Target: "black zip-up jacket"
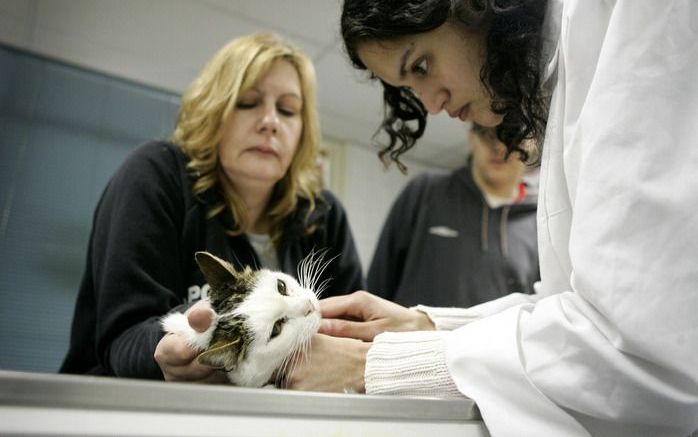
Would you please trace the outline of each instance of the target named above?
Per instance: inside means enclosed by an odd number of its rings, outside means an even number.
[[[194,252],[205,250],[229,261],[237,267],[261,265],[246,236],[229,237],[224,231],[232,226],[232,215],[226,212],[207,220],[207,212],[219,196],[211,189],[197,201],[192,190],[194,179],[186,168],[188,160],[179,148],[167,142],[151,142],[140,147],[130,154],[108,184],[96,209],[88,250],[85,270],[76,303],[69,350],[60,371],[64,373],[95,374],[140,378],[163,379],[162,373],[153,358],[155,347],[163,335],[159,322],[162,316],[175,309],[182,311],[200,299],[206,283],[194,259]],[[312,214],[307,218],[308,202],[300,198],[297,210],[286,222],[278,253],[281,270],[296,277],[298,262],[313,250],[327,249],[326,259],[336,256],[317,283],[331,279],[323,297],[347,293],[364,287],[360,263],[344,208],[330,192],[323,192]],[[305,230],[308,223],[318,224],[317,231],[307,236]]]
[[[493,209],[489,207],[473,179],[468,166],[447,173],[441,172],[425,173],[412,180],[396,199],[385,223],[374,254],[367,278],[368,290],[385,298],[406,306],[421,304],[444,307],[469,307],[514,292],[533,293],[533,285],[540,277],[538,260],[536,226],[536,204],[534,196],[528,195],[522,202]]]

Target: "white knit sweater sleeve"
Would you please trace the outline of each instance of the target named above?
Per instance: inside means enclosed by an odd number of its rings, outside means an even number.
[[[480,318],[481,316],[479,313],[469,308],[445,307],[431,307],[423,305],[419,305],[409,308],[411,309],[425,313],[434,324],[437,331],[438,330],[453,330],[457,328]]]
[[[476,320],[498,313],[511,307],[525,303],[531,303],[537,301],[541,296],[537,294],[530,295],[519,293],[511,293],[500,298],[467,308],[447,307],[433,307],[422,305],[417,305],[409,309],[420,311],[426,314],[434,324],[437,330],[453,330]]]
[[[367,356],[365,372],[365,385],[367,394],[380,394],[422,396],[442,398],[464,398],[455,385],[450,375],[446,363],[444,337],[448,331],[415,331],[413,332],[387,332],[376,336]]]

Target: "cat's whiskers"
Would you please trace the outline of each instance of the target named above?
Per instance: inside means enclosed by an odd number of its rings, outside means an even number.
[[[299,281],[304,288],[309,288],[310,284],[309,280],[312,276],[312,272],[316,254],[315,249],[314,249],[300,262],[298,267],[298,271]]]
[[[292,374],[300,364],[308,361],[310,357],[311,343],[312,336],[317,330],[317,325],[315,324],[300,335],[294,339],[294,344],[292,348],[293,352],[285,358],[277,373],[275,384],[278,387],[287,388],[287,380],[286,376]]]
[[[277,370],[277,373],[275,385],[277,386],[281,386],[281,383],[286,383],[286,376],[288,373],[289,369],[294,366],[290,366],[297,352],[297,339],[296,339],[291,349],[292,352],[285,357]]]
[[[322,258],[322,254],[318,259],[316,264],[313,266],[315,267],[311,281],[311,289],[314,290],[317,288],[317,282],[320,278],[327,267],[332,261],[338,257],[338,255],[324,262],[322,261],[323,257]]]
[[[310,290],[319,298],[329,284],[330,279],[328,278],[318,285],[317,283],[328,266],[333,261],[340,255],[338,254],[325,261],[323,257],[328,253],[329,249],[324,249],[317,251],[313,250],[299,263],[298,270],[298,275],[301,286]]]
[[[275,385],[277,387],[283,387],[282,383],[285,383],[286,379],[287,371],[288,364],[290,356],[286,356],[288,357],[285,357],[281,365],[277,371],[276,370]]]
[[[296,368],[296,363],[298,352],[298,350],[294,350],[294,352],[285,357],[283,364],[281,365],[277,374],[276,383],[277,386],[281,386],[286,389],[286,384],[287,380],[286,376],[289,375],[292,370]]]
[[[320,298],[322,294],[326,289],[329,284],[330,280],[331,279],[327,278],[318,286],[317,290],[313,290],[315,294],[318,299]]]

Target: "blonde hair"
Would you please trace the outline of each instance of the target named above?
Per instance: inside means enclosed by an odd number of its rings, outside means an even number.
[[[244,205],[237,194],[222,189],[223,172],[219,163],[218,147],[223,135],[223,126],[235,110],[238,97],[251,88],[272,66],[276,60],[283,59],[293,65],[299,76],[303,102],[301,111],[302,133],[292,161],[285,175],[276,185],[266,211],[271,221],[271,241],[278,242],[282,232],[283,221],[297,208],[298,196],[307,199],[310,205],[308,216],[314,207],[320,188],[313,175],[315,162],[320,140],[320,132],[316,104],[316,81],[314,68],[310,59],[299,49],[273,34],[265,33],[256,33],[234,39],[216,53],[183,95],[172,139],[190,159],[188,167],[197,177],[192,190],[196,196],[215,187],[223,194],[224,202],[213,207],[208,214],[209,219],[229,208],[235,221],[235,228],[227,231],[231,235],[238,235],[247,231],[250,225]],[[307,228],[306,232],[310,233],[315,229]]]

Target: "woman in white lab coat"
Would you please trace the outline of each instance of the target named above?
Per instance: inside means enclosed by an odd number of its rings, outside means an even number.
[[[373,394],[465,396],[475,399],[492,436],[686,436],[698,427],[698,212],[698,5],[694,0],[548,1],[547,9],[540,13],[541,1],[423,1],[345,0],[341,28],[350,56],[357,66],[368,70],[384,83],[388,116],[384,125],[392,141],[387,153],[396,158],[422,134],[426,112],[448,111],[451,116],[485,125],[502,125],[497,134],[507,144],[518,144],[517,135],[534,137],[544,130],[538,222],[542,282],[534,298],[516,294],[465,310],[421,307],[411,311],[363,292],[322,302],[325,335],[316,335],[310,360],[288,377],[290,386],[303,389],[341,390],[351,388]],[[494,32],[539,32],[539,67],[501,69],[499,76],[488,73],[497,57]],[[504,14],[522,14],[521,26],[498,27],[493,24]],[[549,108],[542,108],[530,90],[532,83],[538,87],[538,98],[549,96]],[[520,60],[529,67],[531,58],[524,53]],[[471,7],[476,3],[485,9],[481,15]],[[507,93],[513,82],[520,90]],[[496,77],[505,84],[491,83]]]

